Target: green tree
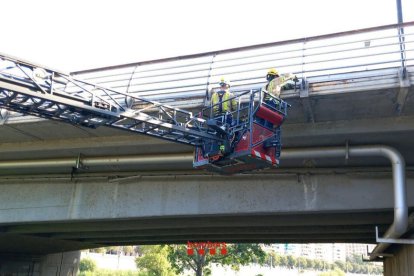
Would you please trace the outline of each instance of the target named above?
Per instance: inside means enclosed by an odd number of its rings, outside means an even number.
[[[124,246],[122,247],[122,251],[123,251],[125,255],[129,255],[129,256],[133,254],[134,252],[134,247],[132,246]]]
[[[347,257],[346,260],[348,262],[350,262],[354,264],[358,264],[363,265],[364,263],[361,256],[357,254],[352,254],[352,255]]]
[[[271,267],[275,266],[274,265],[274,258],[273,253],[274,255],[273,251],[272,253],[267,254],[265,258],[265,265]]]
[[[317,270],[323,270],[324,265],[323,261],[319,259],[315,259],[314,262],[314,268]]]
[[[274,262],[273,263],[273,267],[276,267],[281,266],[281,256],[279,254],[273,253],[271,254],[273,254],[273,258]]]
[[[266,259],[265,261],[269,266],[273,267],[277,267],[281,265],[281,256],[275,253],[275,252],[271,252],[266,255]]]
[[[141,247],[143,246],[136,246],[134,249],[135,254],[140,255],[142,255],[142,251]]]
[[[367,265],[363,265],[362,268],[362,273],[367,274],[368,272],[368,266]]]
[[[323,260],[322,261],[322,269],[320,269],[324,271],[330,269],[330,265],[327,261]]]
[[[90,252],[99,253],[106,253],[107,249],[104,247],[100,247],[102,248],[98,248],[90,249]]]
[[[118,253],[119,251],[120,253],[121,248],[118,246],[114,246],[110,247],[106,247],[105,250],[106,248],[106,253],[108,254],[117,255]]]
[[[287,258],[287,265],[289,268],[293,268],[297,266],[297,260],[294,256],[290,255],[288,255]]]
[[[345,271],[346,269],[345,262],[337,260],[337,261],[334,262],[334,263],[340,270]]]
[[[362,273],[362,266],[364,265],[358,264],[354,264],[353,267],[353,273]]]
[[[79,268],[80,272],[84,272],[88,271],[92,272],[96,270],[97,265],[96,265],[95,261],[89,258],[85,258],[81,260],[80,259]]]
[[[196,274],[196,276],[201,276],[204,274],[204,270],[212,263],[217,263],[223,265],[230,265],[234,270],[238,270],[241,265],[245,265],[253,262],[257,262],[262,265],[266,259],[266,254],[258,244],[228,244],[226,247],[228,253],[224,254],[217,252],[211,255],[206,245],[204,248],[200,247],[199,249],[204,249],[204,254],[199,254],[198,250],[194,250],[193,254],[188,254],[186,245],[175,245],[169,246],[169,252],[168,256],[170,261],[176,272],[180,274],[187,269],[193,270]]]
[[[297,257],[297,266],[302,269],[303,269],[307,268],[308,264],[308,260],[307,259],[303,257],[299,257],[298,259]]]
[[[348,262],[346,262],[345,264],[346,268],[347,273],[348,272],[352,272],[353,271],[353,267],[352,263]]]
[[[282,255],[280,259],[280,265],[283,267],[287,267],[288,265],[288,259],[286,255]]]
[[[382,275],[383,273],[383,267],[381,266],[375,266],[373,270],[373,273],[378,275]]]
[[[317,266],[317,260],[311,259],[307,259],[307,268],[310,269],[318,269],[316,268]]]
[[[138,268],[147,271],[149,276],[174,276],[175,274],[168,259],[168,250],[167,246],[155,245],[157,246],[142,246],[141,248],[142,252],[142,256],[136,258],[136,264]]]

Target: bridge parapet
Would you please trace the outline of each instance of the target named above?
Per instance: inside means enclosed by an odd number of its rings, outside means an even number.
[[[210,90],[217,84],[220,77],[226,75],[232,82],[232,89],[239,92],[264,85],[266,70],[271,67],[275,67],[281,72],[292,72],[301,80],[305,80],[309,84],[302,87],[310,89],[305,93],[301,93],[298,84],[298,89],[284,91],[282,98],[302,97],[305,101],[308,96],[404,87],[398,96],[398,110],[401,111],[407,97],[407,88],[414,82],[414,21],[400,25],[396,24],[290,40],[196,54],[127,64],[74,72],[76,77],[122,92],[182,108],[195,108],[205,104]],[[66,89],[75,93],[77,88],[69,86]],[[8,65],[4,62],[0,64],[3,69]],[[403,27],[405,32],[398,31]]]
[[[353,91],[362,85],[366,89],[375,89],[380,86],[384,88],[399,86],[398,71],[403,67],[408,68],[408,78],[413,78],[412,74],[414,62],[414,21],[400,25],[389,25],[337,33],[250,46],[190,55],[128,64],[75,72],[76,76],[127,92],[159,101],[164,101],[183,106],[188,105],[201,104],[207,92],[217,84],[220,77],[224,75],[231,79],[233,90],[240,91],[265,84],[265,75],[268,68],[275,67],[281,72],[292,72],[301,79],[306,79],[310,84],[309,88],[312,93],[342,92],[344,88]],[[401,27],[405,28],[405,35],[398,31]],[[298,94],[286,93],[286,96]],[[403,42],[405,47],[400,47]]]

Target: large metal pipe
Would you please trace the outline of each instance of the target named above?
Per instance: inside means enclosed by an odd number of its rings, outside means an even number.
[[[0,169],[4,170],[8,170],[29,169],[52,168],[70,167],[76,167],[76,158],[61,158],[57,159],[52,159],[30,160],[19,160],[1,161],[0,164]]]
[[[347,148],[343,147],[325,148],[288,149],[282,151],[281,159],[318,158],[341,157],[357,157],[380,156],[387,158],[391,161],[393,178],[394,202],[394,220],[392,224],[388,229],[384,235],[384,238],[398,238],[404,234],[407,230],[408,224],[408,210],[406,193],[405,170],[405,162],[403,156],[395,149],[388,146],[379,145],[375,146],[354,146]],[[371,261],[379,257],[389,246],[389,244],[381,243],[375,247],[370,256]]]
[[[403,156],[395,149],[389,146],[377,145],[372,146],[329,147],[311,148],[283,149],[281,156],[281,160],[296,159],[302,159],[317,158],[360,157],[381,156],[389,159],[392,165],[394,200],[394,221],[384,235],[385,238],[398,238],[404,234],[407,230],[408,224],[408,210],[406,194],[405,171],[405,162]],[[66,158],[42,160],[6,161],[0,162],[0,169],[11,169],[55,167],[75,167],[81,165],[89,167],[97,166],[130,165],[156,165],[172,163],[176,165],[191,163],[192,158],[192,154],[188,153],[182,154],[135,156],[101,157]],[[381,243],[374,248],[369,259],[374,259],[381,255],[390,245]]]
[[[103,166],[140,165],[149,165],[172,164],[189,164],[192,160],[192,154],[186,154],[152,155],[142,155],[120,156],[98,157],[72,157],[52,159],[30,160],[23,160],[1,161],[0,164],[0,169],[25,169],[48,168],[59,168],[63,167],[74,168],[84,166],[88,167]]]
[[[193,158],[193,154],[171,154],[167,155],[159,155],[133,156],[111,157],[107,157],[103,158],[97,157],[89,158],[85,158],[81,160],[82,164],[88,167],[93,166],[104,166],[135,165],[149,165],[172,164],[191,164]]]
[[[387,158],[391,161],[393,178],[394,204],[394,220],[392,224],[388,229],[384,235],[384,238],[399,238],[407,231],[408,225],[408,211],[406,191],[405,170],[405,162],[403,156],[398,151],[391,147],[381,146],[371,147],[367,146],[363,147],[350,148],[350,156],[382,156]],[[383,243],[379,243],[374,249],[371,254],[369,259],[374,260],[389,247],[389,244]]]

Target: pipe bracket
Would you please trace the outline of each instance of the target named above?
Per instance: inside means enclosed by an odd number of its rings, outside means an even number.
[[[375,227],[376,231],[376,242],[379,243],[399,244],[414,244],[414,239],[404,239],[386,238],[380,238],[378,234],[378,228],[377,226]],[[382,254],[382,253],[378,255],[384,256],[386,255]]]
[[[82,162],[83,155],[82,154],[78,154],[76,161],[76,165],[75,165],[74,169],[77,169],[84,168],[84,166]]]

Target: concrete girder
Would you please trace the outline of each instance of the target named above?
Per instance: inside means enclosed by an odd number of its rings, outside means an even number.
[[[319,234],[324,231],[326,231],[326,226],[310,226],[306,227],[300,226],[277,226],[257,227],[259,226],[243,227],[221,227],[183,228],[174,229],[174,233],[172,234],[170,229],[164,229],[124,230],[116,232],[112,231],[92,231],[86,232],[47,234],[41,234],[52,238],[59,239],[72,240],[81,239],[85,240],[97,238],[117,238],[136,237],[156,235],[161,237],[190,235],[190,234],[197,235],[218,235],[245,234],[249,235],[274,234],[282,235],[291,234]],[[329,233],[338,234],[347,234],[364,233],[372,235],[375,232],[370,225],[336,225],[330,226]],[[381,231],[385,231],[387,225],[383,224],[379,230]]]
[[[2,232],[15,237],[23,236],[69,242],[74,241],[73,247],[68,250],[114,244],[124,244],[131,243],[146,244],[164,242],[178,242],[190,239],[214,238],[229,241],[282,241],[297,242],[306,240],[316,242],[332,240],[354,242],[374,242],[374,225],[380,225],[383,231],[392,221],[392,199],[388,195],[392,193],[388,172],[361,173],[288,175],[262,175],[259,181],[255,175],[247,175],[231,177],[207,176],[178,176],[144,177],[124,180],[120,182],[108,182],[107,178],[94,179],[56,180],[25,183],[3,183],[0,204],[0,214],[4,219],[1,228]],[[414,194],[414,181],[410,176],[407,180],[409,195]],[[12,190],[19,191],[20,201],[10,197]],[[414,196],[409,196],[408,201],[409,206],[414,206]],[[1,245],[7,236],[0,236]],[[178,198],[187,198],[184,202]]]
[[[325,213],[280,215],[276,214],[268,215],[257,214],[249,216],[228,217],[178,217],[170,220],[162,218],[156,219],[141,219],[136,221],[126,220],[117,220],[118,223],[97,221],[87,223],[91,232],[83,232],[83,235],[91,234],[91,237],[81,235],[82,223],[78,222],[57,223],[53,222],[4,227],[8,236],[0,235],[0,248],[7,247],[14,252],[26,247],[15,246],[20,242],[39,241],[43,239],[45,243],[40,246],[34,246],[32,253],[38,252],[47,253],[59,252],[58,248],[66,250],[100,247],[105,245],[140,244],[150,244],[180,242],[198,239],[215,240],[220,239],[227,242],[279,242],[327,242],[328,240],[340,242],[359,242],[370,243],[374,242],[375,234],[369,232],[369,228],[374,229],[373,225],[381,224],[381,229],[385,229],[392,219],[390,212],[361,212],[355,213],[329,214]],[[147,225],[147,235],[136,234],[143,225]],[[165,232],[169,231],[169,235],[158,235],[162,224]],[[199,233],[200,226],[207,229],[205,233]],[[176,227],[186,227],[187,233],[181,228]],[[64,248],[63,243],[71,246]],[[286,228],[286,224],[295,225]],[[287,234],[288,229],[293,231]],[[131,230],[119,230],[127,228]],[[81,234],[76,237],[77,232]],[[191,233],[194,228],[195,233]],[[219,223],[215,223],[216,219]]]
[[[113,238],[103,238],[89,239],[90,243],[94,243],[98,245],[103,245],[107,246],[119,244],[136,244],[145,243],[147,244],[170,243],[174,244],[179,243],[185,243],[189,240],[201,241],[209,241],[207,240],[222,241],[255,242],[270,241],[273,243],[279,243],[287,241],[293,243],[298,239],[298,235],[294,234],[238,234],[234,234],[221,235],[191,235],[189,239],[189,235],[178,236],[158,237],[153,236],[127,237],[117,238],[115,242]],[[348,241],[363,240],[367,241],[367,243],[371,243],[375,242],[375,237],[373,238],[371,233],[365,234],[358,233],[357,238],[355,234],[337,233],[333,235],[324,233],[319,233],[315,234],[301,234],[300,239],[312,242],[321,242],[327,243]]]
[[[338,213],[334,214],[326,213],[321,213],[280,214],[276,213],[246,214],[239,214],[238,216],[226,215],[197,216],[140,218],[118,219],[116,225],[110,219],[96,221],[34,222],[23,225],[9,224],[2,227],[3,232],[18,234],[32,234],[44,236],[53,236],[59,234],[66,235],[70,233],[86,233],[99,231],[107,234],[128,231],[143,231],[147,230],[154,231],[166,229],[173,231],[179,231],[183,228],[190,229],[197,229],[201,228],[212,229],[238,229],[256,227],[263,229],[286,227],[297,227],[301,228],[316,227],[328,227],[336,229],[343,227],[358,227],[361,225],[388,225],[392,220],[392,212],[384,211],[363,211],[355,213]],[[372,228],[373,233],[376,231]]]
[[[73,182],[69,180],[60,180],[38,183],[2,184],[2,192],[0,196],[0,212],[3,224],[22,222],[97,219],[150,217],[157,216],[249,214],[249,213],[318,212],[341,210],[358,210],[392,208],[392,198],[387,196],[392,193],[392,187],[389,183],[391,179],[384,179],[384,175],[377,174],[305,175],[301,178],[296,175],[285,175],[276,177],[272,175],[263,175],[258,180],[256,175],[234,176],[230,178],[215,176],[174,176],[144,177],[124,181],[117,183],[102,179],[98,181],[84,181],[78,178]],[[21,200],[11,197],[17,191]],[[414,206],[414,198],[410,198],[410,206]],[[412,183],[412,179],[408,178],[408,183]],[[182,198],[190,199],[183,202]],[[134,206],[133,210],[128,206]],[[278,202],[273,201],[278,198]]]

